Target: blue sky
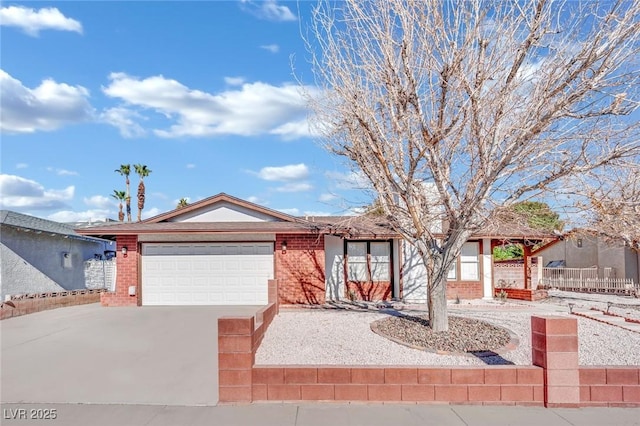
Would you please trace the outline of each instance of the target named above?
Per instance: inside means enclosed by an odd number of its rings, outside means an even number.
[[[191,2],[0,2],[0,92],[2,111],[0,207],[59,221],[117,219],[117,201],[109,196],[115,189],[124,191],[124,179],[114,171],[123,163],[145,164],[153,171],[146,180],[147,196],[143,219],[172,209],[182,196],[192,202],[223,192],[295,215],[344,214],[368,201],[366,195],[353,188],[358,181],[343,162],[324,151],[309,132],[306,107],[292,69],[313,92],[312,79],[301,34],[313,3],[276,1],[207,1]],[[138,176],[131,174],[132,208],[135,219]]]

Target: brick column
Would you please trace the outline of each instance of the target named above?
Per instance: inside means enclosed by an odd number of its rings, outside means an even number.
[[[104,306],[135,306],[141,304],[140,285],[138,282],[138,277],[139,273],[138,269],[139,259],[137,235],[123,235],[117,237],[116,272],[116,287],[114,292],[101,293],[101,304]],[[129,295],[129,287],[136,287],[135,295]],[[123,247],[127,247],[127,254],[123,255],[121,251]]]
[[[532,316],[531,320],[532,338],[532,356],[533,364],[544,368],[544,401],[546,407],[578,407],[580,403],[580,387],[578,363],[578,351],[577,320],[573,318],[559,317],[542,317]]]
[[[254,317],[223,317],[218,319],[218,348],[219,402],[252,402],[252,369],[254,362],[253,342],[254,326]]]

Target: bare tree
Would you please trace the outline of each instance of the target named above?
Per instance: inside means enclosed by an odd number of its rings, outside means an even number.
[[[586,207],[583,211],[587,213],[586,224],[591,230],[613,241],[621,241],[626,245],[640,251],[640,174],[637,169],[637,165],[640,159],[636,159],[635,164],[630,164],[626,167],[620,167],[593,177],[584,182],[585,187],[589,188]]]
[[[528,0],[512,1],[399,0],[341,1],[321,0],[314,10],[307,41],[317,85],[322,89],[322,96],[309,96],[317,131],[329,150],[348,159],[355,170],[365,174],[390,224],[421,256],[429,277],[427,288],[431,325],[435,331],[447,331],[446,272],[471,234],[489,224],[496,208],[533,198],[545,200],[549,194],[574,194],[554,200],[554,209],[576,201],[585,190],[574,185],[575,178],[620,163],[632,164],[640,149],[633,113],[638,109],[640,1],[565,1]]]

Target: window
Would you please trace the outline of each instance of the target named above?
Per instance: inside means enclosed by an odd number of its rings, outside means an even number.
[[[457,260],[452,263],[448,272],[447,279],[448,280],[455,281],[457,278]]]
[[[460,279],[463,281],[479,281],[479,242],[468,242],[463,245],[460,256]]]
[[[367,242],[347,242],[348,264],[348,279],[351,281],[368,281],[367,264]]]
[[[480,281],[479,260],[479,242],[467,242],[462,247],[460,256],[453,262],[448,272],[447,277],[448,281]]]
[[[390,281],[390,273],[391,247],[389,242],[347,242],[347,276],[349,281],[363,282],[368,281]]]

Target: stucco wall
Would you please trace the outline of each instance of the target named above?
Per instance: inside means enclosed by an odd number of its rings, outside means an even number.
[[[0,244],[0,301],[4,301],[6,295],[12,295],[41,293],[60,292],[65,290],[44,274],[32,266],[10,249],[3,244]]]
[[[326,289],[326,300],[341,300],[345,298],[344,267],[344,243],[342,239],[336,236],[326,235],[324,238],[325,253]]]
[[[93,258],[97,254],[102,255],[106,249],[105,243],[64,237],[57,234],[28,232],[20,231],[10,227],[3,227],[0,236],[0,241],[10,249],[25,262],[47,277],[65,290],[85,289],[84,261]],[[3,267],[2,276],[2,292],[4,297],[5,289],[15,288],[17,284],[24,282],[23,277],[13,276],[12,268],[5,271]],[[65,268],[63,254],[68,253],[69,262]],[[34,272],[29,274],[36,278],[38,273]],[[27,291],[11,290],[22,294]],[[39,292],[39,290],[31,288],[32,291]],[[5,294],[11,294],[8,289]]]
[[[402,243],[402,284],[403,288],[402,297],[406,302],[413,303],[426,303],[427,299],[426,289],[427,285],[427,277],[426,270],[416,250],[410,244]]]
[[[556,243],[549,247],[535,252],[536,256],[542,256],[544,266],[551,261],[558,260],[565,260],[566,268],[587,268],[595,266],[599,266],[599,273],[602,278],[604,272],[604,268],[610,267],[615,268],[615,278],[630,278],[637,282],[640,278],[638,274],[638,255],[630,249],[619,245],[612,245],[593,236],[576,236]],[[582,239],[582,247],[578,247],[578,238]]]

